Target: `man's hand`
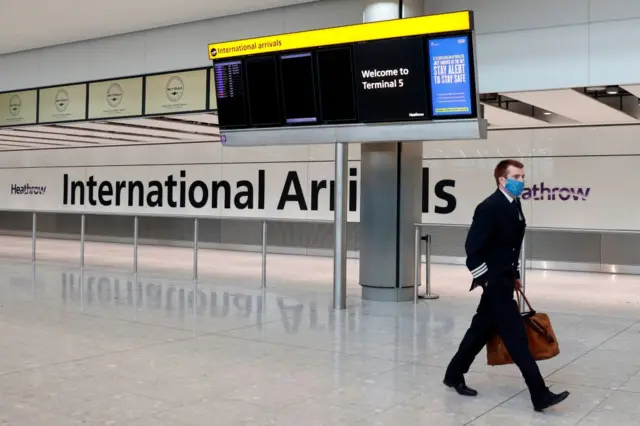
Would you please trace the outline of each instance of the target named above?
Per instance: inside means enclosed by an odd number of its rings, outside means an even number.
[[[520,279],[516,279],[514,285],[515,290],[518,291],[522,291],[522,283]]]

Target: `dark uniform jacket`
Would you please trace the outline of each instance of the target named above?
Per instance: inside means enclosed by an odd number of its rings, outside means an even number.
[[[469,230],[465,244],[467,266],[472,275],[472,283],[470,291],[479,285],[484,286],[495,278],[507,276],[513,276],[514,280],[520,278],[519,256],[523,239],[525,233],[526,223],[519,199],[514,199],[511,203],[506,195],[498,188],[494,193],[478,204],[475,210],[471,226]]]

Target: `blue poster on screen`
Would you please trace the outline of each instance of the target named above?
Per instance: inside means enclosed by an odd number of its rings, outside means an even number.
[[[469,50],[469,36],[456,36],[447,38],[433,39],[429,41],[431,84],[432,109],[434,117],[471,115],[473,111],[472,104],[474,98],[471,91],[471,82]]]

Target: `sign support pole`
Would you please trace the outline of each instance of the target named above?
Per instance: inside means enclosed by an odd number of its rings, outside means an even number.
[[[335,236],[334,251],[333,308],[342,310],[346,309],[346,279],[347,241],[346,237],[347,215],[347,210],[348,199],[347,195],[348,185],[348,144],[343,142],[339,142],[335,144],[335,197],[334,224]]]

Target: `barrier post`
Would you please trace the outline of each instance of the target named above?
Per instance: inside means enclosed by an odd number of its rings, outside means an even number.
[[[197,280],[198,278],[198,217],[194,218],[194,230],[193,251],[193,280]]]
[[[37,219],[36,212],[33,212],[32,217],[32,254],[31,259],[34,264],[36,261],[36,237],[37,223]]]
[[[81,216],[81,220],[80,241],[80,264],[81,268],[84,268],[85,264],[85,226],[86,218],[84,212]]]
[[[419,298],[419,292],[421,269],[421,237],[421,227],[418,225],[415,226],[414,245],[414,303],[417,303]]]
[[[134,216],[134,224],[133,247],[133,271],[136,276],[138,272],[138,246],[139,224],[139,220],[138,216]]]
[[[193,262],[192,285],[192,314],[194,318],[197,316],[197,310],[196,306],[198,287],[198,248],[199,226],[199,221],[196,216],[194,219],[194,229],[193,252]],[[194,321],[194,328],[196,324]]]
[[[261,268],[262,266],[261,275],[261,288],[265,289],[267,285],[266,280],[267,256],[267,221],[263,219],[262,224],[262,257],[261,262],[262,260]]]
[[[439,295],[431,292],[431,240],[432,242],[431,235],[428,234],[421,238],[425,241],[425,282],[426,280],[425,287],[426,287],[425,294],[422,298],[430,300],[434,300],[439,299]]]

